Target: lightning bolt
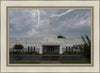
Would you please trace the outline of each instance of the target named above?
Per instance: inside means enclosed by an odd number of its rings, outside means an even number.
[[[37,27],[38,29],[40,22],[40,12],[41,11],[37,10],[38,17],[38,21],[36,29]]]
[[[67,14],[75,10],[76,9],[71,9],[67,10],[67,11],[62,13],[59,15],[53,15],[50,17],[59,17],[63,15]]]
[[[67,14],[75,10],[76,9],[70,9],[66,11],[67,12],[62,13],[59,15],[53,15],[50,17],[59,17],[63,15]],[[36,28],[38,28],[40,23],[40,12],[41,11],[37,10],[38,18],[38,22]]]

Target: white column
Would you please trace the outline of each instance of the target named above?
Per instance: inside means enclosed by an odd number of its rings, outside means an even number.
[[[42,47],[40,47],[39,54],[43,54],[43,50]]]
[[[62,47],[61,45],[59,49],[61,50],[59,50],[59,54],[63,54]]]

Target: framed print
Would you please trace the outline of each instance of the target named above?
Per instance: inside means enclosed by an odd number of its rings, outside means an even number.
[[[42,66],[42,64],[48,65],[59,66],[57,65],[61,66],[66,65],[66,66],[72,64],[76,66],[81,65],[79,66],[87,64],[88,66],[92,66],[93,64],[93,47],[91,49],[91,44],[93,45],[93,31],[90,31],[91,29],[93,30],[93,19],[93,7],[71,7],[62,7],[62,8],[54,6],[50,7],[51,6],[45,7],[36,7],[32,6],[34,7],[8,7],[7,10],[7,17],[8,15],[7,22],[9,24],[7,24],[9,28],[7,29],[12,30],[13,30],[14,27],[16,27],[14,31],[15,32],[9,31],[9,36],[8,41],[9,39],[9,45],[8,43],[9,48],[7,52],[8,59],[7,62],[8,64],[6,65],[10,66],[16,64],[23,64],[27,66],[28,64],[28,63],[34,66],[34,64],[37,65],[35,64]],[[25,27],[24,26],[21,30],[21,24],[17,23],[16,17],[19,15],[19,11],[21,13],[20,11],[24,12],[27,11],[30,19],[25,19],[28,17],[23,16],[25,18],[22,18],[23,22],[27,25],[32,27],[32,28]],[[74,23],[71,21],[73,17],[74,16],[70,16],[73,15],[77,14],[75,19],[80,17],[78,15],[82,13],[83,12],[85,17],[80,20],[79,24],[81,24],[81,26],[80,27],[75,24],[73,28],[68,29],[70,26],[65,22],[69,22],[70,25]],[[69,30],[73,33],[70,35],[74,35],[74,33],[78,33],[76,36],[72,37],[70,36],[66,38],[67,34],[62,31],[67,31]],[[81,35],[78,28],[84,28],[82,27],[86,28],[87,26],[87,28],[86,31],[80,30],[82,33]],[[82,21],[86,18],[88,22],[88,25],[86,26],[84,23],[87,21]],[[19,31],[25,31],[22,37],[20,36],[22,33],[20,35]],[[40,19],[45,16],[43,15],[48,15],[44,19]],[[33,17],[34,19],[36,18],[37,22],[35,22],[34,23]],[[28,28],[30,30],[24,30],[23,28]],[[29,20],[31,20],[33,21],[30,25]],[[24,19],[28,20],[28,23],[23,20]],[[66,20],[64,20],[64,21],[60,19],[60,17]],[[58,24],[57,17],[60,21]],[[49,22],[49,24],[50,25],[45,25],[47,24],[47,21]],[[71,19],[69,20],[65,18],[67,17]],[[19,35],[19,38],[16,37],[18,37],[17,34],[16,36],[17,32]],[[13,25],[12,24],[15,24],[16,25],[12,28]],[[20,19],[18,16],[18,23]],[[56,14],[60,12],[62,14]],[[14,18],[16,18],[15,19],[14,23],[13,22]],[[52,15],[52,12],[56,12],[54,13]],[[18,46],[23,48],[18,48]],[[12,18],[12,16],[15,16],[15,17]],[[75,22],[76,21],[77,23],[77,20],[73,21]],[[36,16],[35,14],[37,13],[37,15]],[[73,12],[76,11],[76,13]],[[16,15],[17,12],[17,16],[14,15]],[[32,16],[35,16],[35,18]],[[48,19],[50,20],[48,21],[49,20],[45,20]],[[62,21],[63,21],[63,23],[61,23]],[[73,32],[75,31],[76,29],[76,32]],[[85,52],[88,51],[88,53]],[[44,12],[45,14],[42,13]],[[15,26],[17,25],[18,27]],[[91,41],[90,39],[91,36]],[[86,50],[84,49],[87,48]],[[24,14],[23,12],[22,14]],[[49,12],[49,16],[48,14]],[[73,29],[74,31],[72,31]],[[81,40],[80,38],[81,36]],[[62,24],[59,24],[60,23]],[[83,27],[82,25],[83,24]],[[58,26],[60,27],[57,27]],[[61,33],[58,33],[59,32]],[[87,32],[89,33],[86,33]],[[83,34],[83,37],[82,35]],[[86,34],[88,35],[85,35]],[[92,52],[89,52],[90,51]],[[56,65],[53,65],[54,64]]]
[[[42,73],[40,72],[47,73],[51,72],[54,73],[64,73],[62,72],[69,73],[82,73],[99,73],[100,71],[99,67],[100,65],[99,61],[100,53],[99,49],[100,47],[99,31],[100,27],[99,26],[100,8],[99,4],[100,2],[99,0],[93,1],[95,0],[88,1],[84,1],[80,0],[76,1],[71,0],[71,1],[67,0],[61,1],[60,0],[54,1],[48,1],[50,0],[44,1],[30,1],[24,0],[26,1],[1,1],[1,47],[0,51],[1,55],[0,62],[1,69],[0,70],[1,73]]]

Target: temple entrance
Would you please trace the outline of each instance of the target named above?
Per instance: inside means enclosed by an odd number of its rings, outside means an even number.
[[[44,45],[42,46],[43,48],[43,54],[59,54],[59,47],[61,46],[57,45]]]

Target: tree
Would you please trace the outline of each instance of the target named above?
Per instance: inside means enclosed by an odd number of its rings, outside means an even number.
[[[13,48],[14,49],[18,51],[16,52],[18,52],[24,48],[23,45],[19,44],[15,44]]]
[[[84,36],[86,37],[82,36],[81,37],[83,41],[84,43],[85,44],[77,45],[72,46],[77,49],[78,47],[81,51],[81,52],[84,56],[85,57],[90,61],[91,57],[91,41],[87,35]]]
[[[59,34],[57,38],[62,38],[66,39],[64,36],[60,35]]]
[[[83,55],[87,58],[88,58],[89,61],[91,58],[91,41],[87,35],[86,34],[84,38],[82,35],[82,39],[84,42],[83,46],[84,50]]]
[[[73,47],[76,51],[78,49],[78,45],[73,45]],[[75,50],[74,53],[77,53]]]

